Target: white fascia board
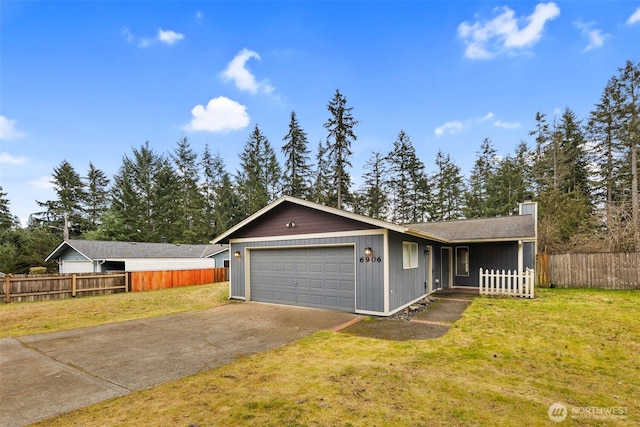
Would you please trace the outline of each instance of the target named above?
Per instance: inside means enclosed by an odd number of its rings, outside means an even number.
[[[76,248],[67,241],[63,241],[46,259],[45,257],[45,262],[46,262],[50,261],[52,256],[54,256],[60,250],[65,246],[67,246],[75,251],[89,261],[93,261],[90,258]]]

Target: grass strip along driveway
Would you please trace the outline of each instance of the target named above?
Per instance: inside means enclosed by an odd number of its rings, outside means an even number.
[[[184,287],[147,292],[129,293],[121,293],[112,295],[59,299],[47,301],[0,304],[0,337],[12,337],[57,331],[109,323],[205,309],[228,303],[228,282],[207,285]]]
[[[553,404],[561,404],[566,418],[562,425],[637,425],[640,421],[640,292],[626,291],[540,289],[535,300],[477,298],[444,337],[430,340],[402,341],[381,340],[327,331],[320,332],[291,344],[180,380],[104,402],[37,424],[51,426],[84,425],[119,426],[201,426],[256,425],[279,426],[318,425],[388,426],[403,425],[473,426],[554,425],[548,413]]]

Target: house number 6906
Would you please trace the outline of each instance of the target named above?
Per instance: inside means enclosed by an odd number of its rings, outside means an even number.
[[[381,257],[361,257],[359,261],[362,263],[366,262],[370,262],[374,263],[375,262],[380,262],[382,261]]]

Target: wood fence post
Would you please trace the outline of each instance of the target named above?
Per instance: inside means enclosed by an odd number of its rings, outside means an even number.
[[[72,277],[72,297],[75,297],[76,295],[76,274],[73,274]]]
[[[11,301],[10,290],[11,292],[11,284],[10,277],[11,279],[11,274],[7,274],[6,276],[5,274],[5,284],[4,282],[5,290],[5,303],[10,303]]]

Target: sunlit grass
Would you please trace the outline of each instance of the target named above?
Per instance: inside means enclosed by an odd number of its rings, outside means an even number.
[[[70,329],[100,324],[210,308],[227,302],[228,292],[228,282],[213,284],[134,293],[122,293],[111,295],[84,297],[34,302],[18,302],[6,304],[0,303],[0,337],[26,335]]]
[[[640,392],[640,292],[540,289],[535,300],[478,298],[443,338],[420,341],[388,341],[323,331],[284,347],[239,360],[234,363],[180,380],[111,400],[40,423],[44,425],[158,426],[175,425],[224,426],[239,425],[292,426],[489,426],[552,426],[547,413],[549,405],[558,402],[570,408],[593,407],[627,407],[624,417],[593,418],[570,414],[564,425],[635,425],[639,424]]]

